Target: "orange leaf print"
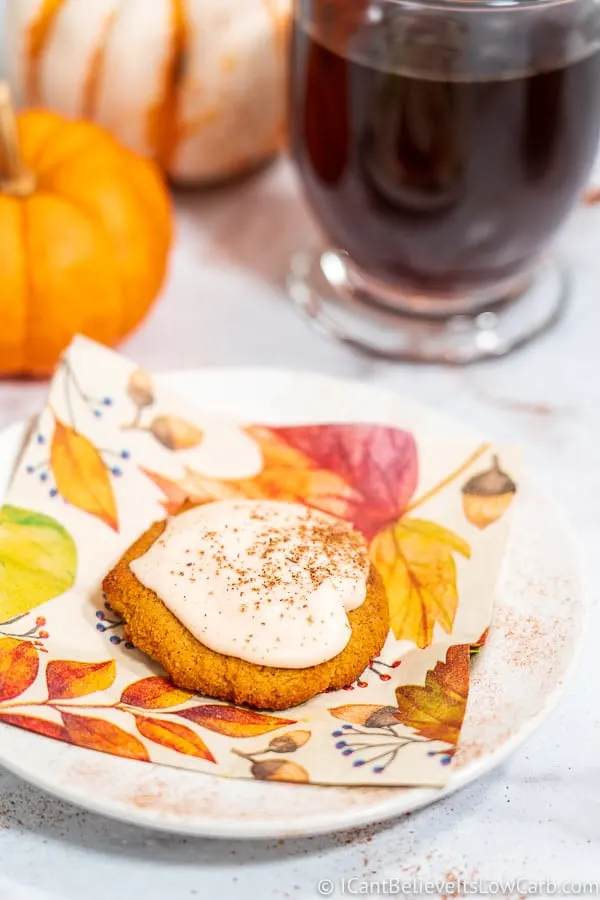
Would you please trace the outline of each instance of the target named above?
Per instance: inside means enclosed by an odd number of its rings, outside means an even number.
[[[68,743],[70,742],[69,734],[66,728],[53,722],[30,716],[10,713],[0,711],[0,721],[38,734]]]
[[[296,720],[286,719],[262,714],[238,707],[212,704],[194,707],[181,711],[178,715],[187,719],[202,727],[225,736],[242,738],[258,736],[292,724],[296,724]]]
[[[114,530],[118,532],[118,518],[115,498],[108,469],[96,447],[84,436],[71,427],[56,419],[50,454],[50,461],[57,489],[64,499],[77,508],[99,519]]]
[[[180,705],[193,697],[192,693],[177,688],[166,678],[159,676],[151,676],[133,683],[126,688],[121,695],[120,702],[140,709],[151,710],[164,709]]]
[[[107,689],[113,684],[116,674],[116,664],[114,660],[96,663],[80,662],[65,660],[53,660],[48,663],[46,671],[46,681],[50,700],[60,700],[76,698]]]
[[[146,738],[166,748],[182,754],[199,758],[215,763],[216,761],[207,746],[197,734],[186,726],[173,722],[144,717],[136,716],[136,725],[140,733]]]
[[[411,640],[423,649],[432,643],[434,627],[437,622],[447,634],[451,632],[458,604],[457,575],[453,553],[459,553],[469,559],[470,547],[462,538],[439,525],[418,519],[406,518],[378,534],[371,545],[371,558],[379,572],[386,588],[390,610],[390,624],[396,638]]]
[[[39,659],[37,651],[30,642],[18,640],[14,638],[5,637],[0,640],[0,701],[4,702],[16,698],[30,687],[37,677],[39,666]]]
[[[207,477],[186,466],[184,477],[177,481],[172,481],[157,473],[144,469],[140,470],[165,494],[164,508],[170,513],[176,512],[187,500],[197,504],[215,500],[239,498],[254,499],[278,499],[302,503],[310,496],[322,495],[327,497],[341,516],[346,511],[343,496],[350,493],[350,489],[338,476],[322,471],[314,471],[311,462],[302,454],[274,438],[268,429],[249,429],[249,436],[259,441],[263,459],[263,468],[259,475],[248,479],[225,481]]]
[[[217,480],[202,475],[186,467],[184,477],[178,481],[173,481],[159,474],[141,467],[140,471],[154,483],[161,491],[166,499],[161,502],[168,515],[176,513],[186,501],[198,504],[217,500],[234,498],[243,496],[240,490],[232,483]]]
[[[61,713],[70,741],[80,747],[91,749],[126,758],[149,761],[148,754],[143,744],[135,737],[112,723],[105,720],[75,715],[62,711]]]
[[[349,425],[323,425],[276,428],[253,426],[245,431],[259,446],[263,459],[263,470],[253,478],[225,481],[208,478],[188,468],[181,480],[173,481],[149,470],[142,470],[160,489],[167,498],[163,504],[169,513],[175,512],[187,498],[194,503],[239,497],[251,499],[274,499],[305,504],[351,522],[369,540],[381,529],[400,518],[414,492],[417,481],[417,458],[415,441],[409,432],[381,426],[353,424]]]
[[[469,665],[470,649],[468,645],[455,645],[448,649],[445,662],[438,662],[434,669],[428,672],[424,686],[414,685],[407,685],[397,688],[396,693],[398,721],[414,730],[422,737],[447,743],[456,746],[459,736],[466,710],[469,687]]]
[[[288,445],[276,436],[271,429],[254,427],[247,430],[249,435],[259,444],[263,459],[263,469],[259,474],[252,478],[231,482],[240,496],[251,499],[274,499],[296,503],[305,503],[324,510],[342,518],[346,517],[351,504],[356,498],[352,489],[339,475],[316,466],[312,460],[300,451]]]
[[[470,646],[471,654],[474,655],[478,653],[486,643],[489,635],[489,628],[486,628],[477,641]]]
[[[167,514],[172,515],[177,512],[188,498],[191,499],[190,492],[180,483],[169,479],[155,472],[140,467],[140,471],[154,483],[160,490],[166,499],[162,500],[161,503]]]

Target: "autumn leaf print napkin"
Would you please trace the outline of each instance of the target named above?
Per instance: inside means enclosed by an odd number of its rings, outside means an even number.
[[[106,753],[231,777],[337,785],[444,785],[449,778],[467,704],[471,658],[484,644],[507,534],[508,512],[517,494],[517,451],[494,449],[455,423],[444,427],[439,417],[408,401],[391,422],[358,421],[332,424],[315,415],[295,424],[235,422],[194,409],[129,360],[80,337],[67,350],[51,383],[48,401],[28,439],[0,513],[0,720],[58,741]],[[218,702],[175,688],[155,665],[125,640],[122,623],[100,593],[102,578],[124,551],[152,522],[173,512],[188,498],[195,502],[238,497],[300,501],[349,521],[363,533],[388,592],[392,628],[385,646],[356,683],[285,712],[270,715]]]

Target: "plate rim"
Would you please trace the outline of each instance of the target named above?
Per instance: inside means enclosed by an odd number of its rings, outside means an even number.
[[[0,765],[24,781],[59,799],[107,818],[154,830],[198,837],[221,839],[266,839],[309,836],[342,831],[392,819],[420,809],[445,798],[494,769],[512,754],[554,711],[564,696],[577,671],[584,649],[591,604],[585,566],[573,527],[563,508],[537,478],[525,468],[526,479],[540,491],[553,510],[553,516],[562,530],[573,560],[581,612],[578,623],[573,624],[571,655],[557,685],[545,698],[542,708],[495,750],[471,761],[456,772],[444,788],[412,788],[414,801],[407,810],[399,799],[388,793],[384,802],[357,806],[339,813],[309,813],[295,828],[288,818],[270,818],[257,822],[236,818],[215,821],[198,812],[193,818],[177,817],[160,809],[134,807],[123,800],[98,801],[95,795],[83,796],[81,790],[62,783],[58,786],[25,765],[6,757],[3,751],[5,741],[15,730],[13,726],[0,722]],[[309,371],[270,367],[205,366],[196,369],[169,371],[156,376],[171,386],[175,381],[208,375],[244,378],[260,376],[267,379],[283,375],[295,378],[310,377],[349,387],[356,385],[398,398],[402,394],[392,389],[350,378],[345,378]],[[24,418],[13,422],[0,429],[0,446],[14,434],[26,428],[29,420]],[[98,757],[94,751],[65,745],[65,751],[88,761]],[[24,731],[28,739],[40,746],[46,741],[43,736]],[[165,767],[144,763],[144,773],[163,771]],[[139,767],[137,761],[120,759],[115,764]],[[445,413],[428,406],[429,410],[444,418],[449,418]],[[203,773],[189,772],[193,777],[204,778]],[[409,401],[419,405],[427,405],[408,397]],[[311,790],[321,790],[319,785],[310,785]],[[406,788],[398,788],[404,796]]]

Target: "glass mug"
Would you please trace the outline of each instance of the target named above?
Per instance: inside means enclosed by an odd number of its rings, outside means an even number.
[[[568,274],[547,248],[579,198],[595,160],[600,130],[600,0],[296,0],[292,36],[290,126],[292,153],[307,200],[325,236],[324,245],[295,255],[289,277],[291,297],[325,332],[378,354],[414,360],[460,362],[501,355],[556,321],[568,295]]]

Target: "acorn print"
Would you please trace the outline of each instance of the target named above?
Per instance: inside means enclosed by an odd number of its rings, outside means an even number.
[[[494,455],[491,468],[472,477],[462,488],[464,513],[468,520],[478,528],[483,529],[500,519],[510,505],[517,491],[517,486],[509,476],[501,469],[498,457]]]
[[[377,728],[394,726],[398,724],[398,711],[395,707],[383,706],[367,717],[364,722],[364,725],[369,728]]]
[[[336,718],[343,720],[344,722],[369,728],[378,728],[394,726],[398,724],[398,708],[390,706],[382,706],[370,704],[350,704],[335,708],[330,708],[329,712]]]
[[[311,736],[311,732],[303,730],[295,730],[273,738],[267,746],[263,749],[254,751],[248,754],[238,750],[232,751],[237,755],[253,761],[254,757],[272,752],[279,753],[290,753],[294,752],[307,743]]]
[[[296,751],[300,747],[304,745],[311,738],[311,731],[298,730],[289,732],[286,734],[273,738],[264,752],[289,753]]]
[[[251,768],[251,773],[254,778],[262,780],[304,783],[309,783],[309,778],[308,774],[304,768],[296,763],[288,760],[265,760],[263,761],[253,761]]]
[[[140,410],[153,404],[155,399],[153,389],[152,380],[150,375],[145,369],[137,369],[130,376],[127,388],[129,396],[133,402]]]
[[[259,756],[269,753],[290,753],[294,752],[307,743],[311,736],[311,732],[306,730],[295,730],[273,738],[266,748],[249,753],[233,748],[232,753],[248,761],[251,765],[250,771],[253,778],[261,780],[306,783],[310,781],[308,773],[303,767],[294,762],[284,759],[258,759]]]
[[[153,421],[149,428],[156,440],[168,449],[174,451],[191,449],[199,445],[203,439],[203,431],[193,424],[182,418],[171,416],[158,416]]]

